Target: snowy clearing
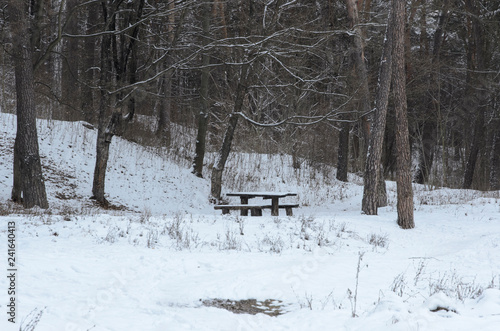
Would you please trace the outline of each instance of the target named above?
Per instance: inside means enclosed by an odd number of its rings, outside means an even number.
[[[8,202],[12,180],[12,149],[14,138],[15,116],[0,114],[1,213],[0,242],[7,243],[7,224],[15,221],[17,244],[17,325],[8,322],[8,277],[0,277],[1,330],[29,330],[28,324],[39,319],[35,331],[58,330],[379,330],[498,330],[500,323],[500,215],[499,193],[415,187],[415,230],[400,230],[396,224],[395,183],[388,182],[390,206],[381,209],[378,216],[361,215],[362,180],[351,175],[351,183],[339,183],[334,178],[334,169],[315,169],[305,163],[299,172],[290,168],[291,160],[283,156],[236,154],[231,157],[225,191],[297,191],[298,196],[285,199],[302,204],[291,216],[270,217],[268,209],[262,217],[242,217],[236,212],[223,216],[208,203],[209,181],[194,176],[166,151],[142,147],[118,138],[113,141],[106,185],[110,201],[122,210],[100,210],[89,200],[95,151],[95,131],[85,128],[78,122],[39,121],[40,148],[51,209],[45,212],[37,210],[26,213]],[[236,314],[228,310],[235,305],[252,313],[259,309],[269,314]],[[4,274],[7,274],[7,245],[2,243]]]

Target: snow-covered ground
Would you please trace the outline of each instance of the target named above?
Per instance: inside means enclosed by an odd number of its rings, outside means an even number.
[[[35,331],[69,330],[364,330],[500,330],[500,220],[499,193],[415,187],[415,230],[400,230],[396,224],[395,183],[388,182],[390,206],[380,209],[378,217],[360,214],[362,188],[360,179],[352,175],[348,184],[334,180],[334,169],[303,164],[300,170],[293,170],[286,156],[234,154],[229,161],[225,190],[294,191],[299,195],[286,201],[301,203],[294,216],[271,217],[266,210],[263,217],[241,217],[236,212],[223,216],[208,203],[209,181],[194,177],[169,151],[142,147],[117,138],[113,141],[105,191],[117,210],[100,210],[90,199],[96,133],[79,123],[39,121],[40,148],[51,209],[45,212],[38,210],[26,212],[8,202],[12,181],[12,151],[16,118],[11,115],[0,114],[0,254],[4,259],[0,282],[0,330],[31,330],[28,323],[38,321]],[[7,236],[9,222],[15,222],[17,238],[17,325],[8,322]],[[263,314],[236,314],[223,308],[230,305],[261,310],[278,316]],[[214,158],[210,154],[207,161],[208,167]]]

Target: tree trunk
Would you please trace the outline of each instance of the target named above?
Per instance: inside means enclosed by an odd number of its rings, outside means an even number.
[[[96,146],[96,161],[93,178],[92,195],[91,199],[95,199],[99,203],[105,206],[108,202],[105,198],[105,181],[106,169],[109,156],[110,140],[106,143],[106,118],[108,117],[109,101],[110,96],[108,94],[106,89],[111,82],[111,73],[112,69],[111,60],[111,37],[108,35],[103,35],[101,42],[100,60],[101,64],[99,84],[101,89],[100,92],[100,96],[98,118],[98,128]],[[107,22],[107,11],[105,6],[103,6],[104,13],[103,14],[105,22]]]
[[[195,147],[195,154],[193,162],[193,168],[192,173],[199,177],[202,177],[204,157],[205,155],[206,137],[209,117],[209,79],[210,71],[209,66],[210,62],[210,58],[206,51],[202,55],[201,84],[200,90],[201,108],[198,117],[198,129]],[[204,13],[203,14],[203,45],[208,44],[210,32],[210,16],[211,12],[208,3],[203,6]]]
[[[392,11],[389,15],[382,57],[380,64],[379,74],[379,78],[376,95],[375,106],[374,120],[370,138],[366,163],[364,179],[364,191],[362,203],[362,211],[368,215],[377,215],[377,207],[381,207],[387,205],[387,197],[385,187],[384,175],[382,170],[381,161],[385,131],[388,102],[392,71],[392,47],[393,33],[392,28],[393,24]]]
[[[384,177],[384,170],[382,165],[380,165],[379,173],[378,177],[377,194],[377,207],[384,207],[388,205],[388,200],[387,196],[386,185]]]
[[[475,121],[473,138],[472,141],[469,154],[467,161],[464,175],[463,188],[466,189],[470,189],[472,185],[477,160],[480,150],[484,149],[485,137],[484,119],[485,115],[483,106],[478,109],[477,117]]]
[[[492,190],[500,190],[500,130],[499,128],[500,126],[497,120],[496,130],[494,134],[491,152],[490,157],[490,168],[489,189]]]
[[[22,203],[23,199],[22,198],[22,177],[20,169],[21,167],[19,157],[19,152],[17,152],[19,148],[18,144],[19,146],[17,137],[15,140],[14,149],[14,155],[13,160],[14,158],[13,167],[13,186],[11,194],[11,198],[13,202],[20,203]]]
[[[438,73],[440,65],[440,53],[444,32],[444,28],[448,18],[450,0],[444,0],[443,7],[438,22],[438,26],[434,34],[433,47],[433,51],[430,76],[429,77],[428,98],[425,102],[426,108],[423,121],[421,137],[421,142],[418,163],[414,178],[415,182],[421,184],[428,182],[430,171],[432,167],[434,155],[434,151],[436,144],[437,116],[440,107],[439,94],[440,94]]]
[[[95,55],[96,51],[96,41],[92,38],[85,38],[83,41],[83,49],[84,53],[83,58],[83,64],[84,70],[82,70],[82,76],[86,84],[81,84],[81,92],[82,96],[81,101],[81,112],[82,110],[84,120],[90,123],[94,124],[96,123],[97,115],[94,108],[94,100],[95,96],[93,90],[90,86],[94,86],[96,83],[93,68],[97,66],[96,62],[97,60]],[[88,11],[86,25],[86,33],[89,34],[97,32],[96,29],[98,18],[98,6],[88,6]]]
[[[158,116],[158,125],[156,135],[160,138],[160,142],[162,146],[170,147],[171,143],[171,122],[172,100],[171,101],[172,93],[172,81],[173,71],[168,69],[161,77],[158,84],[158,92],[160,96],[160,100],[156,104]],[[174,26],[175,24],[175,1],[170,1],[168,7],[171,12],[168,16],[168,20],[167,29],[168,35],[167,39],[170,47],[173,47],[175,36]],[[170,66],[172,62],[170,54],[169,55],[162,65],[164,71]]]
[[[104,206],[108,206],[108,202],[105,198],[105,179],[107,163],[109,158],[109,154],[110,142],[106,142],[104,136],[104,132],[98,130],[98,136],[96,150],[96,163],[94,171],[93,184],[92,191],[92,195],[91,199],[95,199],[99,203]]]
[[[205,153],[206,145],[206,139],[208,124],[208,119],[209,115],[208,111],[208,107],[205,106],[206,101],[202,101],[202,109],[198,115],[198,128],[196,142],[195,150],[195,154],[193,162],[193,168],[192,173],[199,177],[203,177],[203,165]]]
[[[367,150],[369,142],[370,131],[369,114],[371,109],[370,100],[370,95],[368,81],[368,74],[365,61],[364,50],[363,32],[360,25],[357,2],[356,0],[346,0],[350,28],[355,31],[352,37],[353,45],[353,52],[352,54],[357,80],[360,84],[358,93],[361,112],[361,124],[363,139],[362,156],[366,155],[365,151]]]
[[[37,206],[48,209],[48,204],[41,166],[37,133],[34,87],[33,58],[33,48],[30,39],[28,9],[24,1],[10,1],[9,5],[10,23],[13,36],[13,59],[15,71],[17,110],[17,128],[14,153],[14,168],[14,182],[12,195],[18,202],[22,192],[23,207],[30,208]]]
[[[110,141],[106,143],[106,128],[105,123],[108,113],[107,109],[108,109],[109,97],[105,91],[101,91],[98,121],[98,129],[96,145],[96,162],[94,172],[92,192],[92,196],[91,198],[103,205],[107,205],[107,201],[105,198],[105,181],[106,169],[109,156]],[[106,37],[102,38],[106,40]]]
[[[214,165],[212,169],[211,184],[211,196],[210,200],[213,202],[219,202],[221,198],[222,177],[226,162],[230,152],[236,126],[240,115],[234,114],[241,111],[243,107],[243,101],[247,91],[247,83],[249,68],[249,64],[243,64],[242,67],[239,81],[237,86],[235,102],[233,112],[230,116],[228,126],[225,133],[221,148],[218,154]]]
[[[471,188],[472,184],[478,156],[480,151],[484,149],[485,145],[485,116],[487,100],[487,89],[483,75],[486,67],[485,54],[485,44],[483,27],[479,19],[479,8],[475,0],[465,0],[465,6],[470,15],[472,22],[472,36],[473,42],[468,45],[473,48],[472,57],[472,69],[470,79],[477,88],[473,91],[472,112],[477,114],[474,126],[474,132],[469,154],[467,161],[464,175],[463,188],[467,189]]]
[[[57,108],[61,109],[62,113],[59,119],[68,121],[71,120],[82,120],[81,114],[79,112],[79,103],[80,97],[79,90],[80,84],[78,84],[79,76],[78,63],[81,58],[81,52],[79,52],[79,44],[80,40],[77,38],[68,38],[63,40],[63,52],[64,56],[62,62],[62,68],[61,95],[64,106],[58,107]],[[77,35],[78,33],[78,14],[69,19],[66,25],[65,31],[70,34]],[[78,0],[68,0],[66,4],[67,8],[66,12],[69,12],[78,5]]]
[[[226,162],[230,152],[231,146],[239,116],[232,114],[231,115],[224,137],[221,148],[219,152],[214,165],[212,169],[211,184],[211,201],[217,203],[221,200],[222,182],[222,177]]]
[[[345,182],[349,181],[348,180],[348,174],[349,152],[349,138],[350,124],[347,120],[341,124],[341,129],[339,135],[338,153],[337,168],[336,179]]]
[[[395,99],[396,125],[397,172],[397,199],[398,225],[404,229],[410,229],[415,227],[413,209],[413,197],[411,171],[411,163],[409,137],[407,113],[406,83],[405,66],[404,34],[405,32],[405,2],[398,0],[393,0],[394,24],[393,57],[393,83]]]
[[[96,163],[94,171],[94,175],[92,193],[92,198],[96,199],[99,203],[106,206],[108,202],[105,198],[105,178],[111,140],[114,135],[123,134],[127,124],[133,119],[135,111],[135,101],[132,94],[127,101],[127,112],[125,116],[121,109],[115,106],[110,106],[110,96],[108,90],[111,84],[114,80],[118,83],[132,84],[136,82],[137,60],[137,54],[138,25],[133,30],[129,40],[122,35],[118,42],[116,36],[107,34],[103,35],[101,45],[101,75],[100,77],[101,97],[99,108],[98,131],[96,146]],[[115,14],[110,13],[108,22],[108,8],[103,5],[103,16],[110,32],[115,30]],[[133,20],[140,20],[145,1],[141,0],[138,5],[138,9],[129,11],[133,17],[127,17],[131,20],[126,24],[134,24]],[[109,108],[113,108],[110,120],[106,123],[109,113]],[[115,76],[112,80],[112,71]],[[119,8],[114,8],[111,10],[119,10]],[[118,49],[121,53],[118,56]],[[127,5],[133,5],[131,2]],[[111,50],[114,50],[113,55]]]
[[[158,115],[158,125],[156,135],[160,140],[161,145],[167,147],[171,146],[171,102],[172,76],[172,72],[168,71],[162,75],[158,83],[158,92],[160,96],[160,100],[156,101],[156,111]],[[168,61],[165,61],[163,67],[165,70],[168,66]]]

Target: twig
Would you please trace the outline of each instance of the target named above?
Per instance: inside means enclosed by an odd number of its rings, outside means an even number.
[[[361,268],[361,262],[363,257],[365,253],[358,252],[358,261],[356,277],[356,283],[354,297],[354,303],[352,313],[352,317],[357,317],[356,313],[357,299],[358,292],[359,276]]]

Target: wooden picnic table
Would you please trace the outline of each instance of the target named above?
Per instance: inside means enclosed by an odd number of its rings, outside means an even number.
[[[280,206],[279,203],[279,199],[289,196],[297,196],[297,193],[289,192],[232,192],[225,195],[230,196],[239,196],[242,205],[248,205],[248,201],[253,198],[260,197],[264,199],[271,199],[271,216],[279,216],[279,210]],[[248,209],[241,209],[241,216],[248,216]],[[288,206],[284,206],[284,207],[291,211],[292,205]]]

